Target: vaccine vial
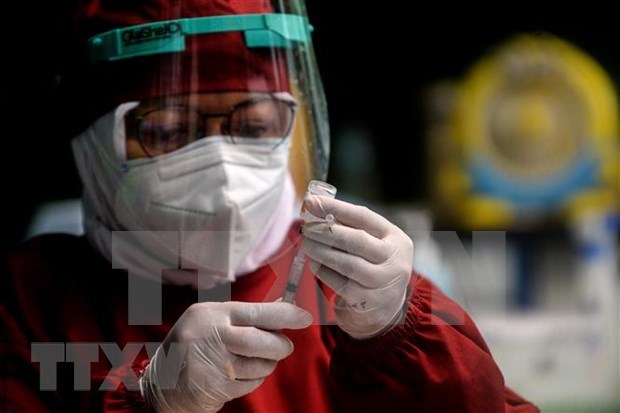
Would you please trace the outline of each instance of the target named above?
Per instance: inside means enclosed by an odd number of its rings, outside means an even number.
[[[314,195],[320,195],[332,198],[335,198],[338,189],[334,186],[325,182],[317,180],[312,180],[308,185],[304,200],[309,196]],[[306,212],[304,203],[302,204],[301,211],[301,218],[307,222],[316,221],[317,218]],[[333,222],[334,218],[332,214],[327,214],[331,216]]]

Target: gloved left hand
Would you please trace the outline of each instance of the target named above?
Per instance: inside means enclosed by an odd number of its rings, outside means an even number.
[[[305,238],[301,247],[313,261],[310,265],[311,270],[336,293],[335,310],[339,326],[351,336],[357,339],[367,339],[387,332],[402,319],[404,302],[412,272],[413,258],[413,242],[403,231],[383,217],[367,208],[323,196],[309,196],[304,200],[305,211],[320,219],[307,220],[302,229]],[[336,219],[334,223],[324,220],[329,213]]]

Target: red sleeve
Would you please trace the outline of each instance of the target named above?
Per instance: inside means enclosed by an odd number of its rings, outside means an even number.
[[[0,384],[0,412],[23,413],[45,413],[73,411],[111,413],[154,413],[146,405],[139,391],[128,389],[125,383],[131,383],[132,388],[138,388],[137,383],[133,383],[142,372],[148,363],[147,358],[131,366],[127,365],[111,371],[105,369],[94,372],[91,376],[91,391],[76,391],[71,388],[73,373],[73,367],[70,363],[58,362],[55,370],[56,390],[40,390],[41,370],[38,363],[31,361],[32,355],[29,339],[25,334],[23,328],[7,309],[5,303],[0,302]],[[117,385],[116,390],[106,391],[98,390],[105,379]]]
[[[67,340],[66,329],[60,314],[61,302],[70,302],[80,293],[72,290],[70,280],[63,276],[66,272],[53,270],[63,266],[52,266],[48,255],[57,255],[61,261],[66,256],[61,250],[73,251],[76,256],[82,255],[73,237],[42,237],[31,240],[6,256],[0,257],[0,412],[22,413],[83,412],[119,413],[151,413],[144,404],[139,391],[131,391],[123,384],[134,379],[144,368],[146,361],[114,370],[108,375],[110,364],[100,356],[101,363],[91,363],[91,391],[74,390],[74,364],[58,360],[53,372],[42,373],[40,363],[33,361],[32,344],[37,344],[61,346],[61,357]],[[84,334],[82,342],[101,341],[98,334],[94,340],[89,335],[89,318],[84,318],[80,329]],[[99,386],[107,377],[119,386],[114,391],[99,391]],[[54,390],[41,390],[41,375],[54,381]]]
[[[45,413],[54,411],[54,406],[58,406],[58,395],[54,392],[46,392],[42,395],[39,389],[39,372],[30,361],[30,347],[18,341],[14,334],[17,330],[14,322],[8,323],[6,308],[0,302],[0,412],[32,413]]]
[[[74,391],[69,388],[72,383],[73,370],[70,364],[59,362],[56,366],[55,375],[57,391],[40,390],[40,365],[31,361],[31,348],[28,340],[18,322],[9,313],[4,304],[0,302],[0,382],[0,412],[23,413],[44,413],[74,411],[112,413],[153,413],[152,409],[147,407],[139,391],[129,389],[124,384],[138,378],[148,363],[146,359],[132,366],[127,365],[111,371],[103,370],[95,372],[91,377],[91,391]],[[118,385],[114,391],[97,391],[105,378]],[[138,388],[137,384],[133,384],[132,388]]]
[[[538,408],[505,387],[503,377],[479,331],[471,319],[460,306],[445,296],[427,280],[414,274],[412,293],[405,321],[385,335],[365,341],[354,340],[337,328],[333,330],[337,344],[334,350],[330,367],[336,400],[340,411],[371,412],[381,411],[400,412],[519,413],[539,412]]]
[[[133,366],[128,365],[110,372],[107,378],[118,384],[117,390],[101,392],[96,390],[88,392],[79,392],[45,391],[39,390],[39,370],[36,365],[30,362],[30,347],[9,345],[8,341],[3,341],[0,345],[0,412],[23,413],[46,413],[66,411],[83,411],[109,413],[155,413],[145,403],[139,391],[128,389],[123,382],[131,380],[141,373],[147,361]],[[95,389],[107,377],[103,375],[92,377]],[[63,363],[58,363],[58,376],[62,376]],[[0,327],[4,327],[1,322]]]
[[[8,257],[3,256],[0,260],[0,412],[31,413],[43,413],[60,411],[60,394],[55,391],[40,391],[40,376],[38,363],[31,363],[31,350],[32,336],[40,332],[30,322],[30,318],[21,309],[21,296],[18,290],[14,288],[12,274],[19,273],[20,265],[25,267],[26,260],[16,260],[9,265]],[[37,290],[41,287],[36,284],[30,284],[30,290]],[[63,370],[59,369],[56,376],[63,375]],[[33,267],[38,263],[32,263]]]

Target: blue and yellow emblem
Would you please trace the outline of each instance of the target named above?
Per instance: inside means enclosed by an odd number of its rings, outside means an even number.
[[[618,104],[614,86],[603,68],[587,54],[565,41],[550,35],[523,35],[513,39],[476,64],[457,87],[450,130],[458,153],[457,165],[442,165],[448,170],[459,171],[442,177],[437,183],[453,194],[459,208],[452,208],[459,223],[470,228],[506,228],[554,213],[578,214],[580,210],[588,208],[610,209],[618,206],[620,172],[618,154]]]

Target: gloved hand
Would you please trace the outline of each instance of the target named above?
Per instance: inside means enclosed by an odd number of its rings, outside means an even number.
[[[158,350],[140,379],[140,388],[146,401],[159,412],[208,413],[219,411],[226,402],[252,392],[261,385],[266,377],[273,372],[278,362],[292,353],[293,344],[279,329],[299,329],[307,327],[312,323],[312,316],[308,312],[288,303],[255,303],[233,302],[218,303],[212,302],[195,304],[189,307],[175,324]]]
[[[301,229],[305,238],[301,247],[313,261],[310,265],[311,270],[336,293],[335,308],[338,323],[343,330],[356,339],[367,339],[387,332],[402,319],[404,302],[411,275],[413,262],[413,244],[410,238],[400,229],[381,216],[366,208],[323,196],[309,196],[304,200],[305,211],[320,219],[308,219]],[[325,217],[331,213],[335,219],[335,223],[326,222]]]

